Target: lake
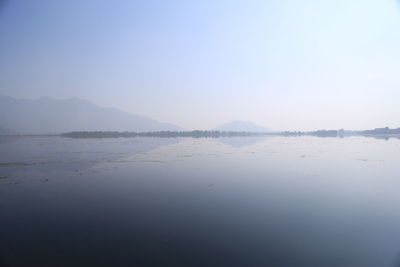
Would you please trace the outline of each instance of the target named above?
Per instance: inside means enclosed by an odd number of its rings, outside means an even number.
[[[361,267],[400,267],[400,139],[378,139],[365,137],[325,138],[307,136],[297,137],[164,138],[130,138],[76,139],[53,136],[28,136],[24,137],[2,136],[0,142],[0,266],[223,266],[328,267],[332,266]]]

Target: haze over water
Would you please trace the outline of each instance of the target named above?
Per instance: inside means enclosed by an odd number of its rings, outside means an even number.
[[[300,137],[257,137],[207,138],[146,138],[74,139],[58,137],[0,137],[0,206],[1,210],[0,231],[0,266],[266,266],[313,266],[392,267],[399,266],[400,244],[400,197],[398,193],[400,166],[400,139],[378,139],[363,137],[336,138]]]

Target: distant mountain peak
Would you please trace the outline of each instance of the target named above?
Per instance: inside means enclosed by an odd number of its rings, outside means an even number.
[[[219,126],[213,129],[213,130],[224,131],[235,131],[254,132],[272,132],[272,130],[249,121],[235,120]]]

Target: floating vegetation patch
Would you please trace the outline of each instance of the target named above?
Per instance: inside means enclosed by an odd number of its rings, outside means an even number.
[[[17,185],[22,183],[20,182],[13,182],[5,184],[8,186],[12,186]]]
[[[69,152],[61,152],[64,154],[103,154],[106,152],[94,151],[93,152],[87,151],[73,151]],[[116,154],[115,152],[114,154]]]
[[[87,175],[99,173],[103,170],[94,169],[90,169],[88,170],[75,170],[75,174],[80,176],[85,175]]]
[[[9,176],[0,176],[0,180],[5,179],[9,178],[7,177]]]
[[[0,162],[0,167],[10,167],[27,166],[31,166],[36,165],[47,164],[50,162]]]
[[[374,162],[383,163],[387,161],[383,160],[376,160],[361,158],[356,159],[354,160],[365,162]]]
[[[46,178],[42,178],[41,180],[40,178],[40,182],[44,182],[42,183],[47,182],[50,180]]]
[[[300,158],[310,158],[315,156],[309,155],[300,155]]]

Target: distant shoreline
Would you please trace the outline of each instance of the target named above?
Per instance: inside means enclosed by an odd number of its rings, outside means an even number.
[[[276,133],[239,132],[229,131],[167,131],[145,132],[131,132],[97,131],[91,132],[74,132],[64,133],[59,136],[74,138],[114,138],[145,137],[150,137],[173,138],[182,137],[205,138],[233,137],[261,136],[272,135],[276,135]]]
[[[206,138],[233,137],[265,136],[307,136],[330,137],[362,136],[368,136],[376,138],[400,138],[400,128],[392,129],[386,127],[384,128],[377,128],[372,130],[358,131],[351,131],[342,129],[338,130],[321,130],[304,132],[298,131],[265,132],[232,131],[220,131],[216,130],[206,131],[199,130],[189,131],[166,131],[144,132],[129,132],[107,131],[78,131],[61,134],[61,136],[75,138],[98,138],[133,137],[183,137]]]
[[[342,137],[360,136],[371,137],[381,139],[396,138],[400,138],[400,128],[394,129],[387,128],[377,128],[373,130],[358,131],[338,130],[322,130],[305,132],[297,131],[265,132],[228,131],[203,131],[199,130],[189,131],[163,131],[141,132],[131,132],[109,131],[76,131],[59,134],[0,134],[0,136],[21,137],[54,137],[56,136],[72,138],[121,138],[144,137],[174,138],[181,137],[206,138],[237,137],[250,137],[273,136],[306,136],[329,137],[337,137],[344,138]]]
[[[278,136],[293,137],[308,136],[323,137],[342,138],[356,136],[370,137],[379,139],[400,138],[400,134],[368,134],[358,133],[344,134],[329,132],[297,132],[293,133],[289,132],[267,132],[263,133],[251,132],[236,132],[214,131],[192,131],[176,132],[163,131],[159,132],[144,132],[140,133],[130,132],[71,132],[62,134],[58,136],[73,138],[123,138],[146,137],[169,138],[189,137],[196,138],[213,138],[236,137],[249,137]]]

